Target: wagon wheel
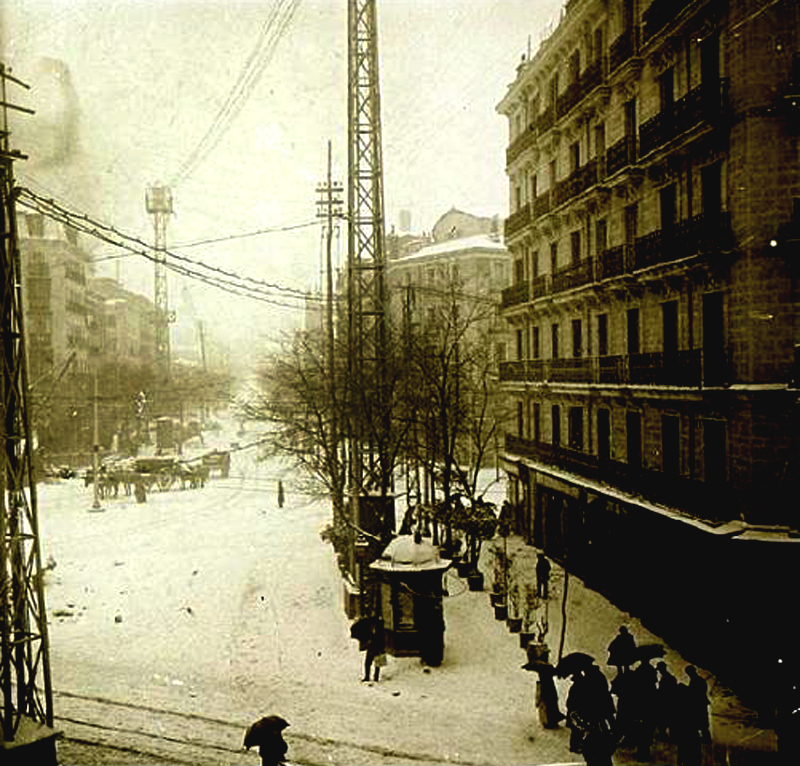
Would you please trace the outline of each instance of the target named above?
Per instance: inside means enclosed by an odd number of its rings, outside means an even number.
[[[167,468],[158,473],[157,479],[158,485],[160,490],[164,491],[170,488],[174,481],[174,476]]]

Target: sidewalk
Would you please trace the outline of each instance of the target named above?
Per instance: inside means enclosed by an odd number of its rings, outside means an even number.
[[[452,569],[445,576],[445,659],[439,668],[424,668],[416,658],[390,658],[378,684],[359,684],[363,656],[354,641],[346,646],[346,683],[325,699],[317,689],[305,689],[314,705],[291,709],[291,699],[303,689],[270,689],[268,698],[292,722],[285,734],[292,763],[353,765],[448,764],[503,766],[515,764],[583,764],[583,758],[569,751],[569,729],[545,730],[539,726],[534,701],[536,675],[521,669],[527,658],[517,635],[509,632],[505,622],[495,620],[489,598],[491,546],[504,544],[498,539],[487,544],[481,558],[487,584],[484,592],[471,592]],[[231,706],[228,700],[205,692],[196,714],[167,709],[169,702],[95,699],[56,689],[56,725],[67,737],[59,745],[61,766],[163,766],[180,763],[202,766],[255,766],[259,761],[255,752],[244,753],[240,744],[250,713]],[[556,661],[561,637],[563,594],[567,583],[566,624],[563,652],[582,651],[594,656],[610,681],[614,671],[606,666],[607,647],[621,625],[627,625],[638,643],[664,643],[581,581],[554,567],[548,604],[549,629],[546,640]],[[709,685],[713,744],[706,748],[704,766],[752,766],[776,763],[774,731],[759,728],[755,713],[742,705],[731,692],[700,668]],[[506,542],[515,566],[533,569],[536,551],[512,536]],[[664,660],[680,682],[688,662],[668,647]],[[657,742],[650,764],[676,764],[673,748]],[[621,748],[614,756],[614,764],[637,764],[631,752]],[[570,682],[558,680],[557,685],[562,711]],[[342,630],[348,629],[342,612]]]

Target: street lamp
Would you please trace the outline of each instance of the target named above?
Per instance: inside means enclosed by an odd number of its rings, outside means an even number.
[[[97,511],[102,509],[99,500],[99,452],[100,448],[99,439],[98,396],[98,377],[96,371],[94,375],[93,418],[93,451],[92,455],[93,475],[93,499],[92,510]]]

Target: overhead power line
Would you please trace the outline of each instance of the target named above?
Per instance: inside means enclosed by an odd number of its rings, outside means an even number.
[[[321,299],[317,296],[311,295],[305,291],[238,274],[165,249],[166,267],[177,273],[189,277],[234,294],[289,308],[302,308],[297,304],[282,302],[288,300],[304,301]],[[20,204],[64,224],[114,246],[153,261],[157,258],[153,246],[139,238],[122,232],[114,227],[96,220],[85,214],[72,211],[59,203],[44,198],[24,187],[17,187],[17,198]]]
[[[290,25],[301,0],[276,0],[267,21],[263,25],[255,46],[248,57],[242,70],[227,97],[215,116],[206,132],[186,159],[167,186],[174,187],[191,175],[220,141],[247,101],[264,70],[272,58],[280,40]]]

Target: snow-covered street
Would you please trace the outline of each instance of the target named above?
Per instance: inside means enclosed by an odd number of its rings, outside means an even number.
[[[144,505],[123,496],[102,500],[103,511],[91,511],[91,491],[78,479],[40,486],[39,511],[44,559],[55,563],[46,579],[56,723],[69,736],[86,736],[86,725],[92,725],[95,739],[153,752],[155,739],[185,748],[186,763],[257,763],[256,753],[240,753],[244,726],[263,715],[276,712],[291,721],[286,735],[292,762],[319,763],[574,763],[578,757],[568,751],[568,730],[541,730],[533,707],[534,675],[520,670],[525,657],[515,636],[493,619],[487,594],[469,592],[454,572],[447,572],[445,658],[441,668],[423,668],[416,658],[391,658],[377,685],[360,683],[363,658],[351,637],[342,604],[341,582],[330,547],[318,535],[329,517],[329,506],[299,494],[291,472],[276,462],[256,463],[253,450],[234,451],[229,478],[212,477],[204,489],[153,491]],[[582,650],[601,658],[621,616],[607,601],[577,584],[571,592],[571,610],[592,616],[570,624],[565,651]],[[280,477],[288,491],[284,508],[277,507],[277,482]],[[558,615],[551,615],[550,645],[557,641]],[[639,626],[632,625],[640,640],[656,640]],[[553,590],[561,591],[557,574]],[[677,667],[681,658],[668,655]]]

